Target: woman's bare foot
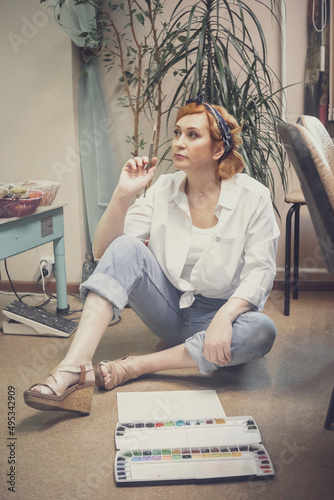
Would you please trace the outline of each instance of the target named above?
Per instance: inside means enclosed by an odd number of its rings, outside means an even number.
[[[186,349],[184,344],[183,344],[158,352],[140,356],[132,355],[113,361],[101,361],[94,367],[96,376],[95,381],[97,386],[109,390],[123,384],[129,380],[134,379],[142,375],[154,373],[165,370],[185,368],[193,368],[198,366]]]
[[[129,380],[136,378],[143,373],[137,373],[136,367],[137,355],[132,355],[113,361],[99,361],[95,367],[95,380],[96,384],[99,388],[103,388],[107,390],[110,390],[123,384]]]

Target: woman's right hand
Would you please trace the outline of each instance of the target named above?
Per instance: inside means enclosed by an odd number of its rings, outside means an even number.
[[[151,180],[156,169],[157,158],[152,159],[150,168],[148,168],[149,159],[146,155],[142,157],[136,157],[127,161],[123,167],[121,173],[118,184],[118,190],[129,196],[135,196],[147,186]]]
[[[153,158],[149,170],[147,168],[149,161],[145,155],[144,157],[136,157],[127,161],[123,167],[120,176],[118,184],[113,194],[110,202],[103,214],[100,220],[95,233],[93,243],[93,250],[95,258],[100,259],[110,243],[124,232],[124,222],[128,210],[134,197],[144,189],[152,179],[154,173],[156,169],[157,158]]]

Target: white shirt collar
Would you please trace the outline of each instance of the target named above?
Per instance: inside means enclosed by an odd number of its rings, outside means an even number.
[[[222,180],[221,185],[220,193],[217,205],[215,210],[220,213],[223,207],[232,211],[237,203],[238,196],[235,190],[236,186],[241,188],[242,183],[240,178],[240,174],[237,174],[231,178],[226,180]],[[185,190],[186,174],[180,170],[175,177],[174,184],[170,192],[170,197],[169,201],[175,201],[175,203],[181,207],[183,207],[185,200]]]

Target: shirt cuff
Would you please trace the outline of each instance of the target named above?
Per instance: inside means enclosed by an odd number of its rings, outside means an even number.
[[[242,282],[232,295],[231,298],[234,297],[241,298],[249,302],[254,306],[255,306],[258,311],[262,311],[265,303],[269,294],[269,292],[252,283],[246,282]]]

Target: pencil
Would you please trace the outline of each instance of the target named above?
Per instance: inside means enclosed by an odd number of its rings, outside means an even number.
[[[146,169],[149,170],[152,161],[154,148],[154,144],[156,132],[156,122],[154,125],[152,141],[151,142],[149,152],[149,161],[147,165]],[[144,194],[144,198],[146,196],[147,186],[145,186]]]

